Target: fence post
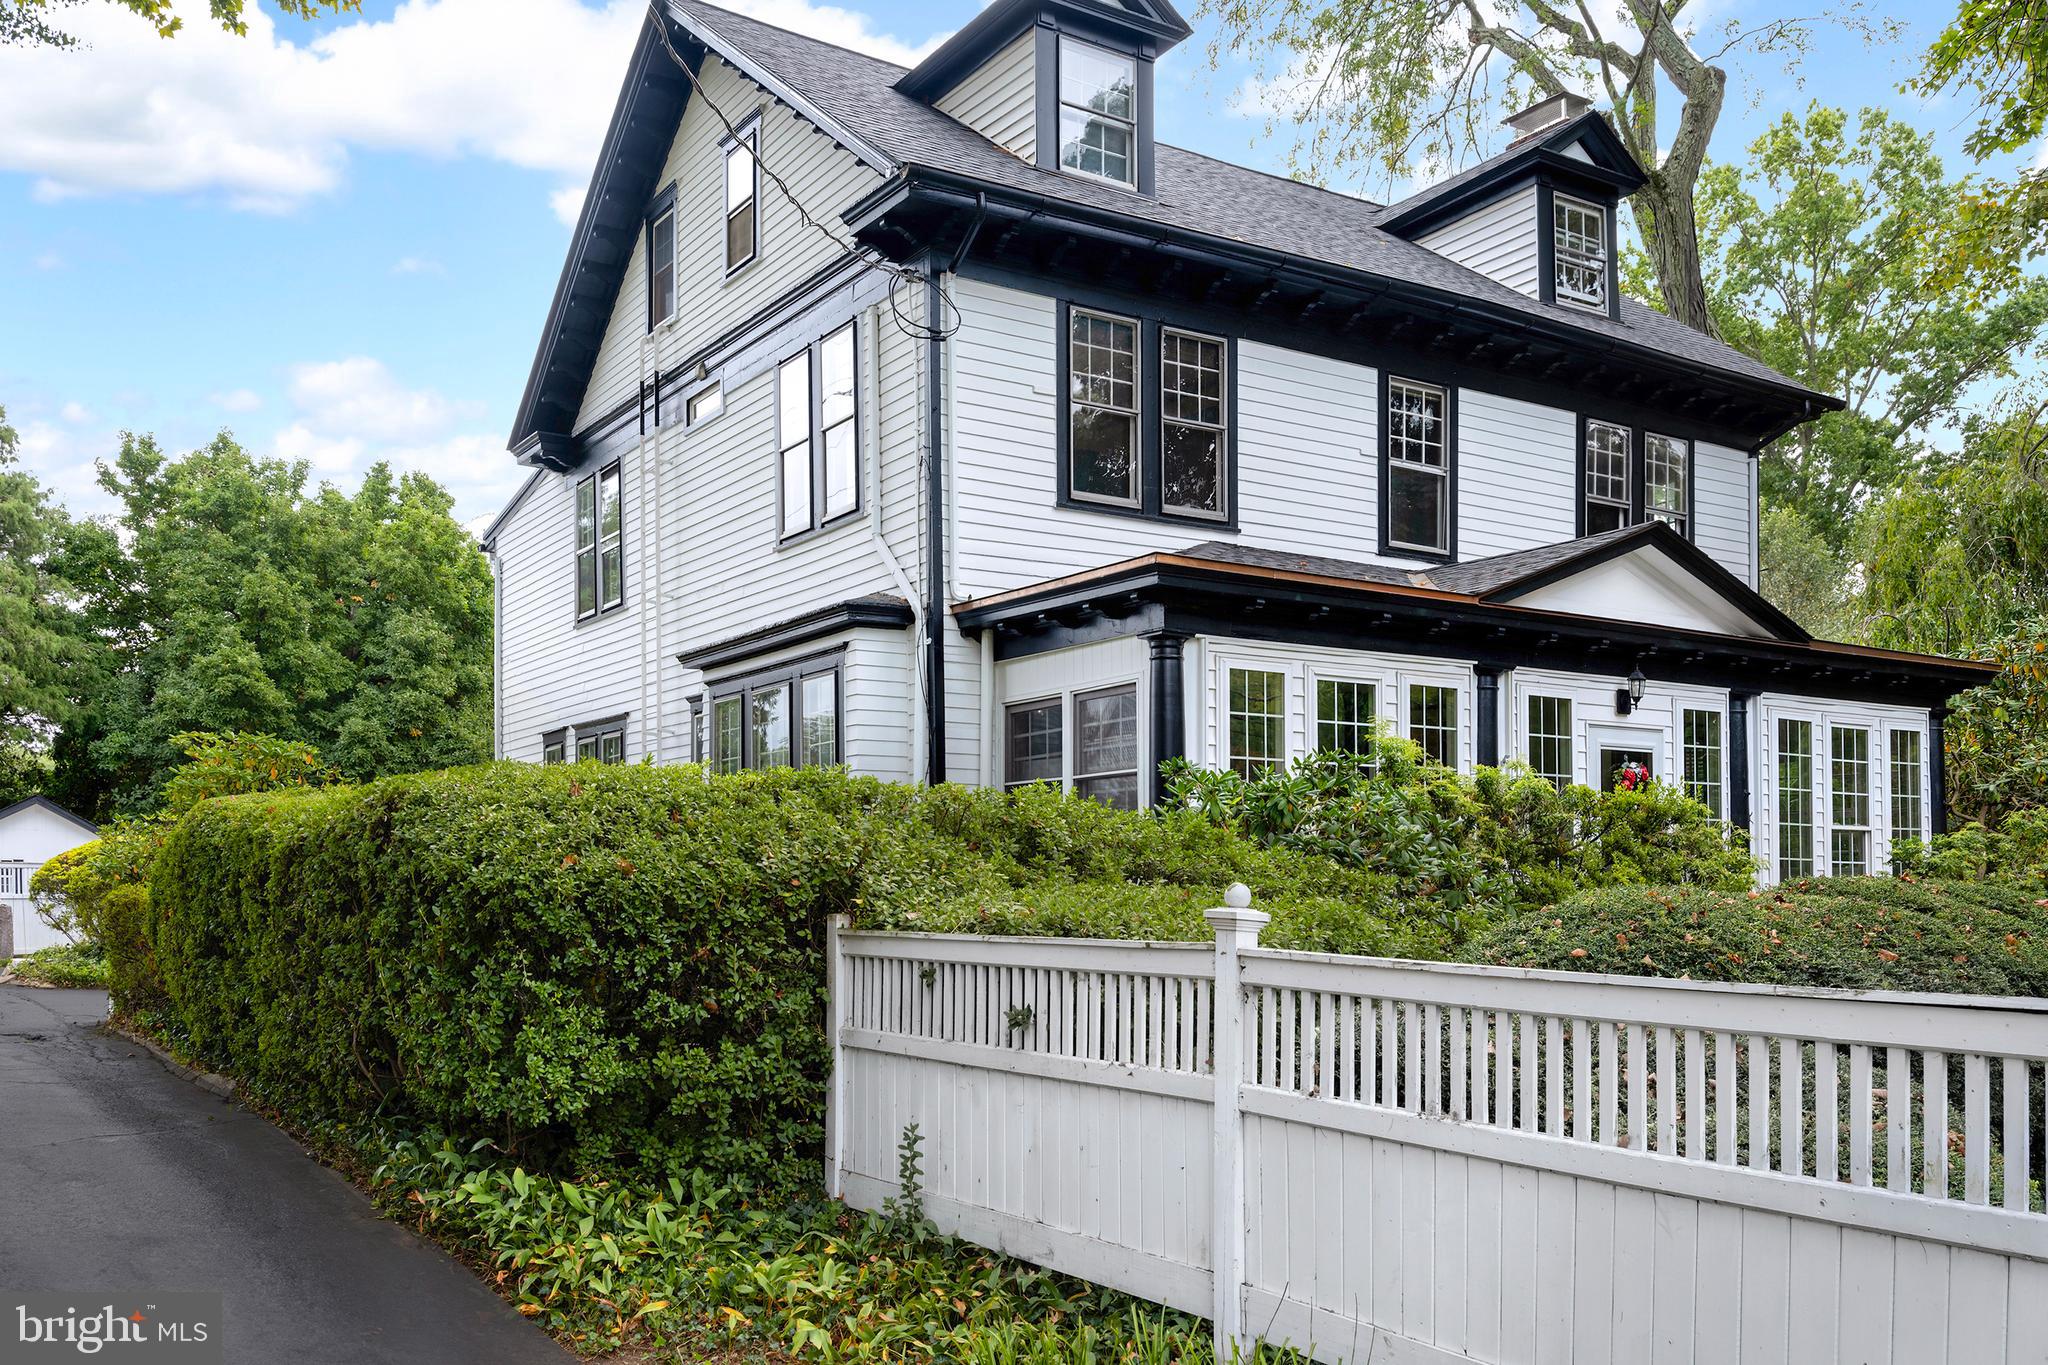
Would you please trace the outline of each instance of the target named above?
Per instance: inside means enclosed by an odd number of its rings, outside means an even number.
[[[844,1198],[844,1173],[847,1083],[842,1035],[846,1010],[850,995],[841,936],[850,926],[850,914],[835,911],[827,916],[826,937],[827,1029],[831,1069],[826,1100],[824,1174],[828,1198]]]
[[[1215,1355],[1220,1365],[1249,1358],[1252,1346],[1242,1324],[1246,1230],[1244,1148],[1240,1101],[1245,1055],[1244,998],[1239,961],[1240,950],[1257,947],[1259,931],[1269,920],[1269,915],[1250,908],[1250,889],[1237,882],[1226,890],[1225,905],[1204,912],[1215,936],[1213,1085],[1214,1089],[1214,1177],[1211,1255],[1214,1284],[1213,1320]]]

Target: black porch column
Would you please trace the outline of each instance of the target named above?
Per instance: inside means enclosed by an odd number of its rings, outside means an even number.
[[[1150,643],[1151,723],[1151,800],[1154,805],[1162,805],[1166,798],[1165,782],[1160,766],[1169,759],[1184,756],[1186,752],[1186,730],[1184,710],[1183,652],[1186,636],[1170,632],[1160,632],[1146,636]]]
[[[1734,828],[1749,830],[1752,822],[1752,783],[1750,761],[1750,727],[1753,702],[1757,694],[1739,691],[1730,693],[1728,733],[1729,803],[1728,817]]]
[[[1475,725],[1475,763],[1481,766],[1498,767],[1500,759],[1500,668],[1482,665],[1476,668]]]
[[[1948,710],[1945,706],[1933,708],[1930,713],[1928,737],[1931,787],[1930,820],[1932,834],[1939,835],[1948,832],[1948,800],[1946,788],[1945,726]]]

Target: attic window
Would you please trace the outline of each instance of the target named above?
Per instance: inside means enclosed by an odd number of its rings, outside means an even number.
[[[758,174],[756,160],[760,125],[756,122],[743,129],[724,146],[726,268],[729,274],[753,260],[758,251]]]
[[[1058,71],[1060,163],[1064,170],[1128,185],[1136,184],[1136,64],[1134,59],[1064,37],[1060,38]]]
[[[649,330],[665,322],[675,312],[675,216],[672,209],[662,213],[651,222],[648,231],[649,274]]]
[[[1598,206],[1558,196],[1554,200],[1554,291],[1556,300],[1604,312],[1608,306],[1608,263],[1606,210]]]

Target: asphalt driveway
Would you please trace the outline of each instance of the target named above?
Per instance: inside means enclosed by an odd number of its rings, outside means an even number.
[[[359,1192],[262,1119],[171,1074],[141,1048],[97,1030],[107,1008],[104,993],[0,986],[0,1289],[81,1291],[196,1290],[224,1294],[220,1338],[227,1361],[324,1363],[419,1362],[435,1365],[566,1365],[572,1358],[439,1249],[378,1216]]]

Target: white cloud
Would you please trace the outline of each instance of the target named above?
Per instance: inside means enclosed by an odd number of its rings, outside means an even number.
[[[261,407],[263,401],[260,395],[246,387],[211,394],[209,400],[212,404],[227,412],[234,413],[244,413],[253,411]]]
[[[480,405],[454,403],[431,389],[405,389],[380,361],[360,356],[336,361],[297,365],[291,369],[289,393],[292,403],[307,423],[319,430],[341,432],[381,442],[417,441],[437,437],[451,428],[459,419],[480,416]]]
[[[70,401],[63,404],[60,410],[60,417],[67,423],[74,425],[82,425],[90,422],[94,419],[91,410],[78,401]]]
[[[574,227],[587,194],[587,187],[580,185],[564,186],[550,195],[550,205],[556,217],[566,226]]]
[[[392,275],[446,275],[446,267],[440,261],[429,258],[413,256],[404,256],[394,263],[391,269]]]
[[[68,53],[0,46],[0,168],[35,176],[34,193],[43,200],[112,192],[219,195],[236,208],[283,212],[339,186],[352,152],[397,151],[440,157],[479,156],[558,175],[579,188],[588,178],[641,17],[645,0],[614,0],[595,8],[570,0],[407,0],[387,20],[344,23],[315,37],[252,6],[243,38],[196,20],[167,42],[117,6],[83,6],[65,20],[90,46]],[[921,51],[873,31],[861,14],[803,0],[740,0],[737,6],[771,22],[902,62]],[[561,214],[570,191],[563,189],[552,205]]]

